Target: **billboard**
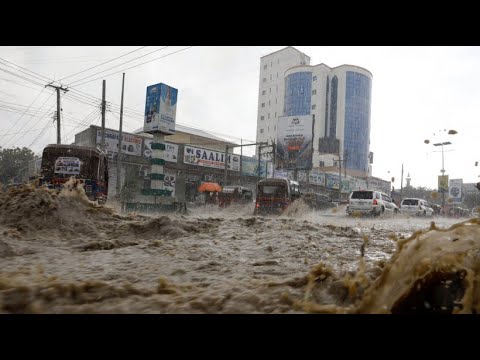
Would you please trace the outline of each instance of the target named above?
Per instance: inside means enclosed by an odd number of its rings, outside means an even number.
[[[323,173],[315,171],[310,171],[309,176],[309,183],[312,184],[323,186],[325,186],[325,173]]]
[[[339,188],[339,176],[334,174],[328,174],[327,172],[326,177],[326,188],[329,189],[333,189],[338,190]]]
[[[310,170],[312,166],[313,142],[312,144],[313,124],[312,115],[303,115],[301,116],[283,116],[278,118],[277,133],[276,158],[278,162],[278,166],[283,169],[297,169]]]
[[[261,159],[260,164],[260,174],[258,175],[258,159],[252,157],[242,156],[242,175],[254,176],[259,176],[262,178],[266,176],[266,161]]]
[[[149,133],[154,133],[175,134],[175,124],[176,110],[178,90],[163,83],[147,86],[144,120],[144,132]]]
[[[184,152],[184,163],[199,166],[223,169],[225,168],[225,153],[201,148],[194,147],[189,145],[185,145]],[[240,171],[240,155],[228,153],[227,166],[228,170]]]
[[[449,202],[456,204],[458,204],[462,202],[462,191],[463,179],[451,179],[449,183]]]
[[[165,143],[165,149],[163,153],[163,158],[165,161],[178,163],[177,162],[178,156],[178,145],[175,144]],[[151,159],[152,157],[152,153],[151,144],[153,141],[153,139],[145,139],[144,142],[145,145],[144,150],[144,154],[143,152],[144,157]]]
[[[448,175],[443,175],[438,176],[438,190],[440,193],[449,191],[449,188],[448,183],[449,183],[448,179]]]
[[[136,156],[142,156],[142,150],[141,152],[142,142],[142,137],[134,135],[127,133],[122,133],[122,154],[126,154]],[[109,158],[113,158],[113,153],[118,153],[119,133],[118,131],[111,130],[105,129],[105,150]],[[97,129],[96,142],[98,146],[101,145],[102,133],[102,129]]]

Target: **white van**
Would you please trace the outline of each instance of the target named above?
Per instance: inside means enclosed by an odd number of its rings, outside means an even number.
[[[433,216],[434,211],[427,201],[423,199],[413,198],[404,198],[400,206],[400,212],[404,214],[423,216]]]

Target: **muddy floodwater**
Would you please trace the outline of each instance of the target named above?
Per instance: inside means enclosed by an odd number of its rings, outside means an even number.
[[[253,216],[253,206],[233,207],[221,210],[213,206],[193,208],[185,215],[118,214],[112,205],[102,207],[89,202],[80,189],[67,190],[59,195],[47,190],[24,187],[0,193],[0,313],[341,313],[381,313],[437,310],[447,312],[477,312],[480,289],[478,277],[478,249],[480,245],[480,224],[475,218],[457,226],[459,219],[390,217],[370,218],[347,217],[344,206],[333,210],[312,212],[300,202],[283,216]],[[436,289],[440,286],[444,291],[443,298]]]

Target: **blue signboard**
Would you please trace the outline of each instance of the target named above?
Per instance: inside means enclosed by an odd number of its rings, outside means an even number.
[[[163,83],[152,85],[147,87],[144,120],[144,132],[151,133],[159,132],[167,134],[175,134],[175,128],[176,106],[177,102],[178,90]]]

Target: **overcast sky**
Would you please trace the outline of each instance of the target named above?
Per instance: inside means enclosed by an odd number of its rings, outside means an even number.
[[[257,47],[194,47],[166,56],[188,46],[176,47],[150,46],[137,50],[142,46],[132,47],[0,47],[0,101],[0,147],[29,146],[38,154],[47,143],[56,143],[56,132],[52,119],[52,112],[56,110],[56,96],[50,88],[42,89],[49,79],[64,79],[61,83],[72,88],[62,99],[63,115],[62,142],[72,142],[74,133],[83,130],[88,123],[100,124],[98,103],[75,90],[101,99],[102,79],[107,79],[106,99],[114,104],[107,116],[107,127],[118,128],[122,70],[165,55],[159,59],[125,71],[126,75],[124,104],[128,108],[124,120],[124,131],[131,131],[142,127],[146,87],[152,84],[163,82],[179,89],[177,115],[177,123],[208,130],[218,135],[227,135],[236,141],[255,141],[256,128],[260,57],[286,46]],[[322,62],[331,67],[347,64],[357,65],[372,71],[371,149],[374,153],[373,175],[386,179],[395,178],[394,187],[399,188],[402,163],[405,177],[410,173],[413,185],[435,188],[442,164],[441,147],[433,147],[433,143],[451,141],[453,145],[445,146],[445,169],[450,178],[461,178],[466,182],[479,182],[480,168],[473,165],[480,160],[478,149],[480,109],[480,47],[322,47],[294,46],[311,57],[311,66]],[[130,52],[132,53],[103,65],[74,76],[69,76]],[[46,78],[33,78],[31,73],[21,73],[26,68]],[[458,135],[447,135],[445,130],[458,130]],[[8,72],[33,80],[36,84],[13,75]],[[20,69],[2,60],[7,60],[24,68]],[[86,77],[111,68],[112,69],[91,77]],[[20,115],[30,105],[27,115]],[[136,58],[140,58],[119,66],[115,66]],[[430,144],[425,144],[424,139],[430,139]]]

